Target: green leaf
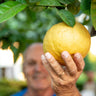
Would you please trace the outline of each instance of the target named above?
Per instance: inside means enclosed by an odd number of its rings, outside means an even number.
[[[76,14],[80,11],[80,2],[77,0],[75,0],[75,2],[68,5],[67,8],[71,13],[75,15]]]
[[[30,0],[27,2],[31,3],[35,3],[40,1],[42,0]]]
[[[14,1],[7,1],[9,2],[2,3],[0,6],[0,23],[7,20],[12,17],[16,15],[17,13],[21,11],[28,6],[26,4],[22,4],[18,2]]]
[[[39,5],[46,6],[63,6],[56,0],[41,0]]]
[[[80,8],[82,11],[83,12],[86,14],[90,14],[91,1],[92,0],[81,0],[80,7]]]
[[[16,0],[17,2],[24,3],[26,4],[26,0]]]
[[[92,0],[91,3],[91,15],[92,23],[96,31],[96,0]]]
[[[19,52],[17,48],[15,48],[12,44],[11,47],[10,47],[14,54],[14,61],[15,63],[19,55]]]
[[[75,25],[75,16],[74,18],[73,14],[66,10],[62,9],[61,10],[57,10],[58,15],[59,15],[64,22],[68,25],[72,27]]]
[[[60,3],[65,4],[69,4],[74,2],[76,0],[58,0]]]

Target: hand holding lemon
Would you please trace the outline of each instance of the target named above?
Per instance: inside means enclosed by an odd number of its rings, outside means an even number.
[[[45,67],[48,71],[50,75],[52,83],[52,86],[54,90],[55,91],[57,96],[80,96],[80,94],[77,89],[75,85],[76,82],[83,70],[85,64],[83,59],[87,54],[89,50],[90,46],[90,37],[89,33],[85,27],[79,23],[76,23],[74,27],[71,27],[67,25],[63,22],[58,24],[57,24],[51,27],[52,28],[48,30],[44,38],[43,44],[43,48],[45,53],[45,55],[42,55],[42,61]]]

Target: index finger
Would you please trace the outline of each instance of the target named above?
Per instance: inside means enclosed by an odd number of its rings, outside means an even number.
[[[63,77],[67,75],[66,74],[63,69],[60,65],[55,59],[48,51],[45,55],[46,58],[52,68],[56,73],[57,75],[63,79],[65,78]]]

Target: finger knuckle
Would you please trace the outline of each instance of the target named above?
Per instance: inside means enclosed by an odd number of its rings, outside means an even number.
[[[62,87],[64,84],[65,83],[61,80],[58,80],[58,85]]]

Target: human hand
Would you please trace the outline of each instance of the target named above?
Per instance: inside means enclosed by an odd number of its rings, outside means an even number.
[[[61,66],[54,58],[51,54],[47,52],[45,55],[42,55],[42,61],[47,71],[48,71],[51,78],[52,87],[54,90],[57,96],[80,96],[80,95],[75,85],[76,85],[76,82],[82,72],[83,69],[85,64],[83,58],[80,53],[78,53],[74,54],[73,59],[72,58],[70,54],[66,51],[63,51],[61,55],[65,63],[65,66]]]

